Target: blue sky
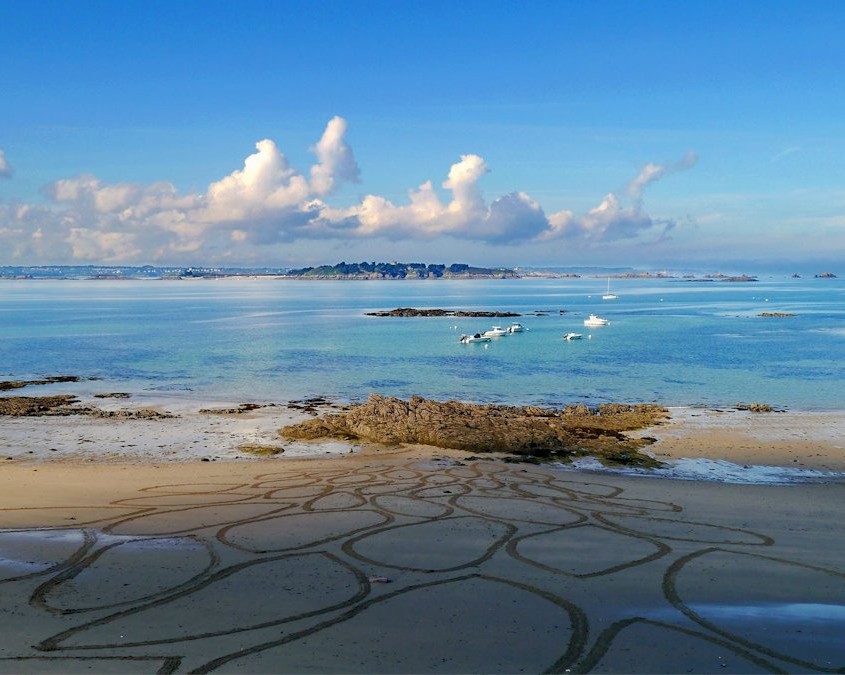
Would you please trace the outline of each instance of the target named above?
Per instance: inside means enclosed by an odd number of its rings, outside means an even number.
[[[674,268],[815,267],[837,263],[845,249],[845,8],[842,2],[60,2],[0,0],[0,264],[121,263],[300,265],[341,260],[390,259],[514,265],[626,265]]]

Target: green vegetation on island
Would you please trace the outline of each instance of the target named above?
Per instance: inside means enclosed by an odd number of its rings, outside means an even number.
[[[459,263],[449,265],[435,264],[391,262],[371,262],[351,263],[341,262],[334,265],[326,265],[290,270],[286,276],[313,278],[368,279],[407,279],[448,278],[515,278],[519,275],[511,268],[497,268],[477,267]]]

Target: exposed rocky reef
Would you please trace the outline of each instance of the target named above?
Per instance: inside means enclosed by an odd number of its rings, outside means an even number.
[[[775,411],[774,407],[767,403],[761,402],[754,402],[750,403],[738,403],[735,408],[738,410],[748,411],[758,413],[767,413]]]
[[[775,312],[763,312],[759,314],[760,317],[769,318],[782,318],[793,317],[798,316],[793,313]]]
[[[74,412],[67,412],[79,401],[74,395],[58,395],[57,396],[35,397],[29,397],[17,396],[0,398],[0,415],[7,416],[33,416],[78,414],[73,407]]]
[[[239,446],[239,450],[244,453],[255,456],[275,456],[286,452],[283,446],[277,446],[254,444],[244,444]]]
[[[122,410],[114,411],[104,410],[91,406],[78,405],[79,401],[75,395],[57,395],[42,397],[0,397],[0,416],[24,417],[81,415],[104,418],[147,419],[168,419],[178,417],[169,413],[147,408],[132,410]]]
[[[53,376],[35,380],[5,381],[0,381],[0,390],[9,390],[26,387],[26,386],[45,385],[57,383],[74,382],[78,382],[82,379],[77,376]]]
[[[522,315],[511,312],[479,311],[469,311],[437,309],[397,308],[392,310],[370,312],[366,313],[367,316],[386,317],[466,317],[477,318],[481,317],[496,318],[503,318],[518,317]]]
[[[245,414],[258,409],[269,407],[276,407],[275,403],[260,404],[254,403],[243,403],[235,408],[203,408],[198,411],[201,414],[232,415],[236,415]]]
[[[287,405],[288,409],[307,413],[313,416],[318,415],[320,410],[328,408],[341,409],[345,409],[329,399],[319,396],[302,399],[290,401]]]
[[[421,444],[473,452],[499,452],[529,458],[541,458],[559,461],[569,461],[579,456],[592,455],[606,463],[655,467],[661,464],[639,450],[655,441],[651,438],[628,437],[624,432],[641,429],[658,424],[669,416],[664,407],[647,404],[630,405],[606,404],[594,408],[583,405],[570,406],[561,410],[530,406],[521,407],[462,403],[454,401],[440,402],[413,396],[409,401],[372,394],[366,403],[352,407],[346,412],[329,414],[280,429],[282,438],[305,440],[332,438],[385,444]]]
[[[757,277],[756,277],[743,274],[741,275],[732,276],[718,275],[713,278],[717,278],[721,281],[733,283],[755,282],[759,281]]]

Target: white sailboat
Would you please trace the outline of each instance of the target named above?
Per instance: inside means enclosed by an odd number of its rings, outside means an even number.
[[[619,297],[615,294],[611,293],[610,286],[610,276],[607,279],[607,291],[602,297],[603,300],[614,300]]]

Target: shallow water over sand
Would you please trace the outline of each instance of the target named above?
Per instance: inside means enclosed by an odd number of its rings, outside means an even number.
[[[140,402],[167,399],[246,401],[287,400],[323,394],[341,401],[363,400],[371,391],[405,397],[416,394],[439,399],[554,405],[576,402],[653,401],[668,405],[725,405],[757,400],[793,409],[842,409],[845,397],[845,285],[840,279],[763,279],[757,283],[691,282],[678,279],[614,280],[617,301],[602,301],[603,278],[548,280],[350,282],[243,279],[180,281],[5,281],[0,284],[0,368],[4,380],[62,373],[100,380],[38,388],[39,393],[128,391]],[[373,318],[364,312],[402,306],[519,312],[528,331],[482,344],[458,344],[459,334],[484,330],[508,320],[452,318]],[[592,312],[611,320],[606,327],[585,328],[583,319]],[[582,341],[564,341],[561,336],[570,330],[585,334]],[[785,318],[760,318],[765,311],[796,314]]]
[[[585,458],[574,461],[569,465],[556,465],[560,470],[567,471],[589,472],[685,480],[708,481],[737,484],[769,484],[776,485],[806,483],[825,483],[837,481],[845,481],[845,473],[802,468],[758,465],[742,465],[727,461],[702,458],[684,458],[665,461],[663,468],[647,469],[632,467],[613,467],[603,466],[596,458]]]

